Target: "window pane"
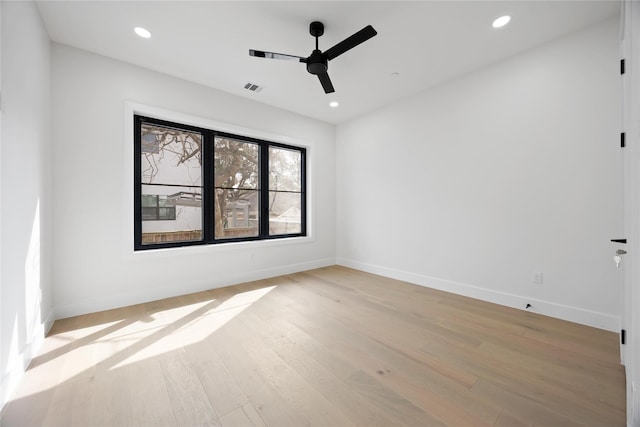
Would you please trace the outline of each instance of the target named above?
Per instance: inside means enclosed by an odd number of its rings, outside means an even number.
[[[214,143],[214,176],[216,197],[214,216],[216,239],[227,239],[253,237],[259,236],[259,198],[257,189],[259,189],[259,144],[252,143],[223,137],[216,137]]]
[[[254,237],[259,235],[259,202],[258,191],[237,189],[235,190],[216,188],[215,239],[221,239]]]
[[[162,207],[169,206],[175,206],[175,204],[172,205],[172,202],[168,200],[167,196],[165,195],[161,195],[163,196],[158,196],[158,206]]]
[[[163,200],[164,207],[148,208],[142,207],[142,245],[181,241],[202,241],[202,194],[200,188],[166,186],[160,185],[142,185],[142,198],[154,196],[159,200]]]
[[[158,220],[175,220],[176,218],[176,207],[162,207],[158,208]]]
[[[302,216],[301,213],[301,195],[298,193],[274,192],[272,190],[269,194],[269,235],[292,234],[301,233]]]
[[[141,124],[141,162],[142,184],[169,184],[191,186],[200,186],[202,182],[201,153],[202,136],[200,133],[148,124]]]
[[[241,141],[228,138],[216,137],[214,145],[215,188],[222,188],[245,189],[259,189],[259,176],[258,172],[259,156],[259,144]]]
[[[299,192],[301,189],[301,151],[273,147],[269,147],[269,190],[278,191],[292,191]]]
[[[158,200],[156,195],[143,195],[142,198],[142,206],[145,207],[156,207],[157,205],[157,200]]]
[[[153,207],[142,207],[142,221],[148,221],[157,220],[158,218],[158,213],[157,208]]]

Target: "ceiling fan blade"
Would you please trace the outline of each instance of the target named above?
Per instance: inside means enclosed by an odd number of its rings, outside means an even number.
[[[306,58],[301,57],[297,56],[277,53],[262,51],[250,49],[248,54],[251,56],[265,58],[273,59],[286,60],[300,62],[306,62]]]
[[[329,60],[331,60],[351,49],[371,38],[377,35],[377,31],[370,25],[369,25],[324,52],[324,56]]]
[[[329,77],[328,73],[324,73],[318,74],[318,77],[322,85],[325,92],[326,94],[335,92],[335,90]]]

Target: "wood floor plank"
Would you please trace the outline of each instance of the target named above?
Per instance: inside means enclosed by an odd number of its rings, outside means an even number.
[[[143,427],[149,426],[170,425],[175,425],[177,422],[173,412],[171,403],[165,380],[165,375],[159,359],[148,360],[143,363],[137,363],[130,369],[131,405],[132,416],[129,425]]]
[[[176,355],[169,358],[165,358],[160,362],[166,383],[170,403],[177,425],[220,426],[218,417],[215,411],[211,405],[205,392],[198,378],[186,359],[183,355]]]
[[[291,406],[266,379],[257,365],[256,361],[247,354],[246,349],[242,347],[242,340],[237,336],[235,328],[222,328],[215,334],[222,337],[223,345],[217,345],[214,350],[220,357],[229,373],[233,376],[241,390],[248,397],[250,402],[260,415],[267,425],[276,426],[300,425],[301,426],[310,425],[308,418],[297,408]]]
[[[620,364],[618,336],[608,332],[337,266],[333,266],[56,321],[40,352],[36,355],[15,392],[0,414],[2,427],[46,425],[56,426],[205,425],[270,427],[291,426],[500,426],[625,426],[625,370]]]
[[[580,393],[581,389],[574,384],[569,383],[564,386],[553,386],[557,381],[547,375],[546,371],[550,366],[545,364],[536,368],[532,366],[533,359],[510,357],[505,357],[500,354],[507,350],[495,348],[488,352],[476,349],[471,350],[466,354],[460,350],[452,352],[440,344],[433,342],[424,347],[425,351],[446,355],[450,363],[475,373],[479,379],[489,379],[492,383],[500,384],[503,389],[519,393],[542,406],[548,407],[565,413],[572,418],[587,423],[591,420],[603,420],[603,411],[620,414],[622,408],[611,408],[607,405],[596,402],[592,402]],[[590,390],[596,394],[601,393],[601,399],[607,399],[606,390],[600,388]],[[581,378],[574,375],[576,382]],[[522,388],[523,383],[529,386]]]
[[[36,426],[43,425],[46,416],[51,407],[51,403],[54,393],[53,389],[48,391],[37,392],[13,399],[7,402],[3,408],[0,417],[0,426]]]
[[[127,425],[131,423],[132,415],[130,374],[127,367],[106,372],[96,377],[94,383],[94,397],[91,401],[90,416],[92,424],[106,426]]]
[[[247,403],[230,412],[219,419],[221,420],[222,427],[267,427],[251,403]]]
[[[454,378],[446,374],[451,370],[446,370],[444,376],[441,370],[433,369],[438,365],[421,356],[417,350],[400,346],[390,345],[372,338],[366,334],[359,334],[352,332],[359,330],[355,324],[349,329],[342,330],[337,321],[329,328],[336,333],[326,342],[333,346],[339,347],[345,358],[357,365],[369,375],[376,378],[396,393],[415,404],[431,415],[439,414],[441,420],[447,420],[454,425],[461,424],[488,425],[494,422],[501,410],[468,397],[468,389],[475,381],[477,377],[469,375],[472,380],[461,384]],[[360,349],[369,349],[365,353]],[[448,417],[444,416],[445,412],[449,413]],[[428,387],[420,386],[429,383]],[[379,328],[376,333],[380,336]]]
[[[287,321],[270,317],[266,320],[252,313],[247,313],[246,316],[254,316],[254,320],[249,325],[254,331],[258,330],[264,343],[283,359],[288,362],[300,358],[312,358],[323,365],[339,378],[345,379],[358,371],[358,367],[349,362],[341,355],[334,351],[323,341],[317,336],[311,336],[300,327],[304,322],[295,312],[282,308],[279,314],[287,317]]]
[[[206,356],[209,360],[191,362],[191,364],[217,414],[222,416],[241,408],[250,401],[246,395],[240,388],[233,377],[227,370],[219,356],[213,350],[209,345],[200,343],[193,346],[194,348],[190,349],[190,355],[192,351]]]
[[[506,410],[502,412],[493,427],[532,427],[534,424],[523,421],[507,412]]]
[[[570,427],[586,425],[601,426],[600,422],[585,423],[574,420],[567,416],[552,409],[540,404],[522,393],[522,390],[516,391],[506,389],[483,378],[481,378],[472,388],[472,392],[484,399],[489,399],[499,404],[512,413],[517,413],[520,420],[528,420],[532,425],[543,426],[555,426]],[[622,425],[618,421],[618,425]]]
[[[347,383],[352,387],[355,392],[383,410],[391,419],[402,425],[411,426],[415,425],[442,426],[446,425],[424,411],[409,401],[382,384],[375,378],[363,371],[359,371],[347,379]]]
[[[243,339],[242,346],[254,361],[260,373],[265,379],[285,400],[290,406],[299,410],[307,417],[312,425],[333,425],[349,427],[353,425],[346,415],[335,408],[302,377],[284,360],[273,351],[265,347],[254,333],[254,339]]]
[[[478,350],[478,354],[485,354],[503,364],[515,365],[521,374],[533,377],[549,386],[553,385],[559,390],[566,390],[565,399],[574,400],[573,396],[579,395],[582,408],[588,411],[594,411],[601,414],[605,412],[624,410],[625,392],[610,382],[594,376],[593,373],[570,367],[548,363],[527,353],[514,348],[487,343],[483,343]],[[557,393],[548,393],[550,400],[561,402],[563,398]]]
[[[344,381],[336,376],[321,364],[311,357],[302,357],[302,358],[291,360],[290,363],[297,373],[304,378],[319,392],[337,408],[341,410],[356,425],[370,427],[381,427],[395,425],[394,421],[385,416],[384,410],[381,410],[377,405],[373,405],[367,400],[362,398]]]
[[[95,379],[83,377],[65,383],[60,386],[55,388],[53,400],[46,413],[46,416],[42,424],[47,426],[74,427],[81,427],[91,425],[93,421],[91,411],[93,405],[94,393],[94,387],[91,386]]]

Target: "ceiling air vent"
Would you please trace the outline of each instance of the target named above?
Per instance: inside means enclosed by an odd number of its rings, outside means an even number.
[[[246,89],[255,92],[260,92],[262,91],[264,87],[258,85],[253,83],[248,83],[243,87]]]

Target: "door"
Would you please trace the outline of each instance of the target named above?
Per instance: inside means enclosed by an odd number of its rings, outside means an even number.
[[[624,279],[623,288],[622,327],[626,332],[626,344],[621,345],[621,356],[626,369],[627,387],[627,425],[634,426],[640,425],[640,404],[637,389],[640,385],[640,71],[640,2],[625,0],[622,5],[622,46],[621,50],[624,61],[624,72],[621,65],[622,92],[623,106],[622,129],[624,135],[625,147],[623,147],[625,236],[628,240],[624,248],[627,252],[623,259],[624,266],[623,271]]]

